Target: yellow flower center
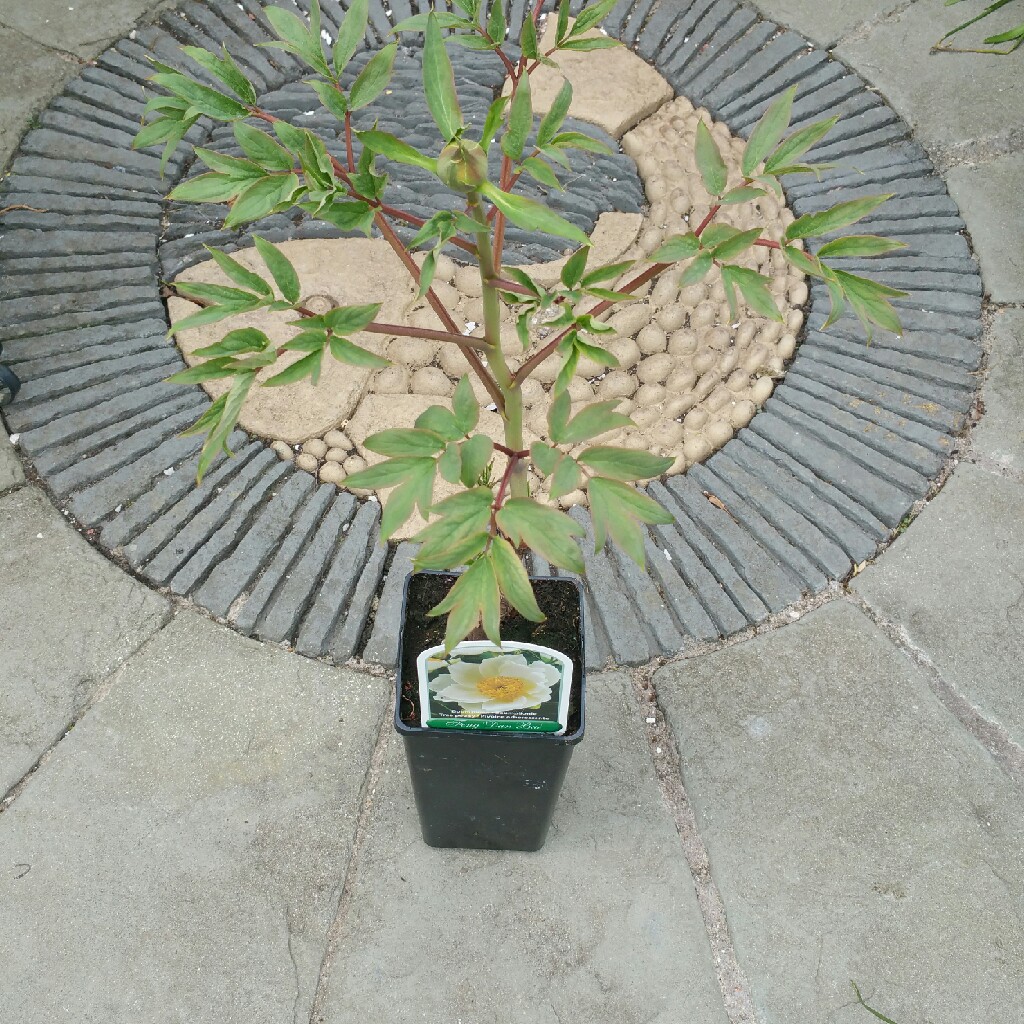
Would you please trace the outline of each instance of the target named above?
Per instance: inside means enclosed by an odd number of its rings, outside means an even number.
[[[509,701],[521,697],[527,692],[528,686],[527,681],[519,677],[509,676],[496,676],[481,680],[477,684],[477,688],[480,693],[489,698],[501,701]]]

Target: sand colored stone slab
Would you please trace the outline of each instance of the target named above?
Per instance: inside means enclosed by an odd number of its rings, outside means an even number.
[[[72,530],[39,489],[26,486],[0,499],[0,760],[0,795],[14,785],[69,725],[105,678],[161,627],[169,608],[168,602],[122,572],[96,552]]]
[[[995,312],[989,331],[991,347],[989,371],[982,394],[985,412],[981,421],[971,433],[971,444],[974,449],[1004,465],[1024,472],[1024,311],[1017,309],[1004,309]]]
[[[392,736],[370,829],[358,863],[356,881],[328,984],[323,1024],[404,1024],[465,1021],[475,1024],[545,1024],[574,1020],[600,1024],[726,1024],[708,943],[679,841],[656,784],[626,676],[610,674],[589,679],[587,735],[574,753],[546,846],[536,854],[434,849],[422,844],[400,740]]]
[[[4,1018],[14,1021],[187,1021],[193,1024],[307,1019],[323,950],[349,856],[364,774],[383,713],[385,682],[355,672],[333,669],[247,640],[194,614],[184,613],[121,671],[109,695],[84,718],[4,816],[0,837],[0,955],[4,959]]]
[[[293,262],[302,286],[302,303],[319,314],[337,306],[383,302],[378,321],[401,324],[416,294],[408,274],[385,240],[375,239],[341,239],[310,242],[294,241],[282,243],[278,249]],[[349,416],[362,395],[372,371],[324,357],[320,382],[316,388],[308,381],[282,388],[254,387],[244,407],[240,426],[260,436],[297,443],[335,427]],[[292,313],[270,313],[262,309],[179,334],[179,344],[190,366],[201,360],[190,355],[198,348],[216,343],[231,329],[257,326],[279,345],[298,333],[286,324],[297,317]],[[211,260],[187,269],[176,280],[234,285]],[[351,336],[358,345],[379,354],[386,348],[387,336],[359,333]],[[243,265],[271,279],[254,248],[233,254]],[[172,323],[196,311],[195,305],[182,299],[170,299],[169,308]],[[274,366],[261,371],[256,382],[261,383],[304,355],[287,353]],[[220,396],[229,386],[222,381],[212,381],[204,385],[213,398]]]
[[[874,1019],[854,1003],[850,980],[856,981],[871,1004],[896,1022],[999,1021],[1024,998],[1024,799],[978,744],[940,705],[917,670],[856,607],[837,601],[778,631],[702,658],[661,669],[654,680],[680,748],[684,779],[723,899],[735,947],[762,1021],[854,1023]]]
[[[652,67],[624,46],[589,52],[558,51],[557,58],[559,68],[539,67],[530,77],[533,112],[540,114],[547,113],[567,78],[573,89],[572,115],[602,128],[615,138],[621,138],[623,134],[672,98],[674,91],[667,81]],[[556,19],[549,17],[538,48],[544,52],[555,45]],[[599,30],[585,33],[584,38],[603,35]]]
[[[853,580],[853,588],[884,617],[899,624],[934,663],[942,675],[987,717],[1001,724],[1018,744],[1024,745],[1024,553],[1024,485],[968,465],[960,465],[943,490],[882,559]]]

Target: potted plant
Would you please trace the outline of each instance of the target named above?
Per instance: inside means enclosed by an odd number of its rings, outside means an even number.
[[[819,171],[802,159],[836,122],[824,120],[787,135],[794,91],[785,92],[765,113],[742,152],[742,180],[731,180],[718,146],[703,121],[697,127],[695,157],[710,208],[697,224],[663,241],[646,259],[592,266],[589,237],[546,205],[516,193],[522,175],[557,188],[568,150],[599,148],[592,137],[563,129],[573,93],[567,80],[541,119],[533,112],[530,77],[562,52],[585,52],[617,45],[595,31],[616,0],[600,0],[570,19],[568,0],[560,0],[551,47],[538,44],[541,3],[525,18],[517,53],[508,45],[501,3],[455,0],[461,12],[434,11],[402,21],[394,31],[423,33],[423,91],[439,137],[430,153],[381,130],[356,130],[352,114],[374,103],[391,80],[397,43],[379,49],[345,89],[342,75],[366,35],[367,1],[354,0],[328,56],[324,51],[317,0],[306,21],[279,7],[265,9],[282,48],[298,56],[316,75],[307,83],[339,122],[339,154],[331,153],[319,136],[260,109],[255,90],[231,57],[188,46],[184,51],[224,88],[213,88],[161,63],[152,80],[167,93],[151,100],[136,146],[164,144],[168,155],[201,116],[232,123],[243,160],[196,148],[209,171],[180,183],[169,195],[175,200],[229,203],[225,224],[232,228],[296,206],[339,227],[379,233],[390,244],[438,320],[435,328],[380,322],[380,302],[315,311],[303,305],[296,269],[278,248],[258,237],[254,241],[268,273],[258,274],[224,252],[210,251],[232,286],[180,282],[170,289],[202,308],[173,326],[176,333],[256,310],[293,313],[294,336],[279,346],[255,326],[239,328],[192,354],[200,362],[170,379],[186,385],[221,380],[228,385],[191,429],[207,435],[199,462],[200,478],[225,445],[251,389],[318,379],[324,359],[375,369],[387,362],[366,346],[367,335],[422,338],[460,348],[467,370],[448,405],[432,405],[411,426],[386,429],[366,438],[365,447],[383,459],[346,477],[346,487],[388,490],[380,522],[385,542],[417,512],[424,519],[402,627],[395,723],[405,742],[425,840],[434,845],[535,849],[542,845],[573,746],[584,732],[583,615],[578,586],[571,577],[530,579],[522,558],[530,551],[569,575],[585,572],[579,545],[585,531],[558,503],[585,494],[598,550],[610,539],[642,566],[646,525],[672,522],[670,515],[634,484],[665,473],[674,460],[640,449],[599,443],[608,430],[632,423],[614,399],[574,405],[567,386],[581,360],[609,369],[618,361],[604,343],[616,333],[605,314],[663,275],[675,274],[682,289],[719,275],[734,316],[740,301],[764,318],[782,320],[765,277],[736,261],[755,246],[779,250],[789,266],[827,282],[836,319],[848,302],[865,325],[900,330],[888,299],[901,293],[827,265],[823,257],[879,255],[901,245],[869,234],[833,239],[812,256],[803,239],[836,233],[871,212],[888,196],[861,198],[793,221],[780,242],[715,221],[720,209],[781,191],[780,177]],[[447,44],[491,51],[505,69],[506,84],[478,132],[465,126]],[[502,261],[507,223],[564,239],[575,247],[552,285]],[[421,219],[388,202],[388,160],[426,170],[461,199],[455,208]],[[483,318],[476,332],[457,322],[432,285],[439,259],[447,252],[478,269]],[[523,385],[551,359],[558,361],[543,438],[525,443]],[[501,336],[501,319],[511,313],[522,349],[512,360]],[[500,438],[482,431],[480,391],[501,421]],[[489,177],[488,153],[500,148],[500,174]],[[396,226],[417,229],[409,247],[402,243]],[[454,492],[438,501],[435,485],[442,481]]]

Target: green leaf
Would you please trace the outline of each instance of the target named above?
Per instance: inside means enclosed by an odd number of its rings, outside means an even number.
[[[788,241],[828,234],[847,226],[865,217],[883,203],[891,198],[893,194],[887,194],[867,197],[837,204],[828,210],[803,216],[794,221],[787,229],[785,236]]]
[[[578,366],[580,355],[575,343],[577,336],[572,334],[573,346],[569,351],[552,386],[551,394],[558,395],[564,393],[575,374]]]
[[[658,263],[662,262],[669,263],[692,257],[700,248],[700,241],[692,231],[685,234],[670,237],[648,257],[650,261]]]
[[[502,151],[513,160],[517,161],[521,158],[527,137],[532,126],[533,119],[529,76],[525,75],[520,79],[512,98],[509,114],[509,124],[501,140]]]
[[[257,101],[257,92],[228,52],[226,46],[222,46],[222,58],[219,58],[211,52],[202,48],[190,46],[183,46],[182,51],[224,83],[245,103],[255,105]]]
[[[443,29],[464,29],[473,30],[476,24],[463,17],[447,12],[438,10],[433,12],[437,20],[438,25]],[[410,32],[420,33],[425,31],[431,11],[414,15],[401,21],[391,30],[395,33]]]
[[[293,305],[298,302],[301,294],[299,278],[291,262],[271,243],[259,236],[253,235],[253,241],[260,255],[271,274],[284,299]]]
[[[368,23],[368,12],[369,0],[353,0],[339,27],[337,39],[334,44],[332,56],[335,73],[340,77],[348,63],[364,39]]]
[[[476,434],[460,445],[462,464],[460,479],[464,486],[471,487],[476,485],[492,459],[493,451],[493,441],[487,436],[483,434]]]
[[[523,543],[551,564],[578,573],[584,573],[585,567],[576,538],[586,535],[584,529],[572,519],[560,511],[527,498],[515,498],[506,502],[496,515],[497,525],[515,546]]]
[[[679,278],[679,287],[683,289],[702,281],[713,265],[713,258],[710,252],[705,251],[697,254]]]
[[[563,285],[570,289],[574,288],[582,280],[590,250],[590,246],[584,246],[577,250],[566,262],[561,271],[560,278]]]
[[[428,430],[403,428],[392,428],[373,434],[366,438],[364,446],[371,451],[390,457],[419,457],[435,455],[445,447],[445,439]]]
[[[506,193],[491,183],[485,183],[480,190],[509,221],[525,230],[538,231],[570,240],[589,247],[590,241],[586,234],[566,219],[539,203],[525,197]]]
[[[722,266],[722,273],[727,292],[731,298],[733,285],[738,288],[750,310],[777,322],[784,322],[784,318],[778,309],[768,285],[768,280],[752,269],[733,266]]]
[[[247,187],[237,198],[224,222],[225,227],[232,228],[261,218],[283,206],[290,205],[292,198],[300,187],[299,178],[294,174],[268,176],[260,179]]]
[[[441,33],[436,14],[430,13],[427,20],[423,57],[423,81],[428,107],[444,141],[449,142],[462,130],[462,116],[455,85],[454,75]]]
[[[282,347],[288,351],[311,352],[321,350],[325,347],[328,339],[326,331],[322,330],[312,330],[302,332],[288,340]]]
[[[792,86],[770,105],[753,130],[745,147],[741,162],[741,172],[746,177],[751,177],[755,170],[776,147],[782,139],[790,123],[793,103],[798,87]]]
[[[597,36],[595,37],[565,40],[559,45],[559,49],[581,52],[585,52],[620,46],[621,44],[617,39],[607,36]]]
[[[523,20],[520,39],[520,45],[523,56],[531,60],[537,60],[540,56],[536,34],[536,29],[533,21],[530,16],[526,16]]]
[[[349,103],[352,110],[358,110],[370,104],[382,93],[391,79],[398,43],[391,43],[376,53],[367,63],[353,83],[349,91]]]
[[[538,148],[543,148],[549,144],[561,128],[572,102],[573,90],[570,82],[566,78],[548,111],[541,120],[536,137],[536,144]]]
[[[346,477],[346,485],[359,489],[375,489],[392,487],[416,476],[425,466],[434,467],[434,458],[397,458],[378,463]]]
[[[766,194],[764,189],[747,186],[740,186],[732,189],[722,196],[719,201],[721,205],[733,205],[750,201]]]
[[[481,556],[458,579],[445,599],[428,613],[431,617],[448,613],[445,637],[445,650],[449,651],[475,629],[482,622],[485,633],[493,643],[500,644],[500,594],[492,560]]]
[[[564,441],[564,434],[571,410],[571,399],[567,392],[562,391],[552,400],[549,406],[547,418],[548,426],[548,436],[557,443]]]
[[[437,470],[443,479],[452,484],[458,484],[461,478],[462,466],[461,454],[459,444],[449,443],[442,454],[437,459]]]
[[[294,383],[309,377],[314,386],[318,383],[324,350],[321,348],[306,355],[277,374],[264,381],[262,387],[276,387]]]
[[[207,433],[216,426],[222,416],[227,397],[227,391],[210,404],[204,413],[190,426],[181,432],[181,436],[189,436],[202,433]]]
[[[231,356],[246,352],[261,352],[270,345],[270,341],[266,334],[255,328],[241,328],[230,332],[222,338],[220,342],[194,350],[192,356],[203,358],[214,358],[224,356]]]
[[[375,130],[370,130],[357,133],[362,143],[373,151],[397,162],[422,168],[433,173],[436,169],[436,160],[421,153],[409,144],[386,132]]]
[[[756,228],[749,231],[738,233],[713,247],[712,254],[713,259],[721,261],[734,258],[750,248],[760,236],[761,228]]]
[[[702,119],[698,124],[696,131],[695,158],[706,190],[711,196],[719,196],[725,191],[728,175],[728,171],[717,144]]]
[[[657,524],[672,524],[674,518],[651,498],[637,491],[626,483],[598,476],[591,479],[587,489],[593,525],[596,551],[602,550],[608,536],[633,560],[643,569],[645,563],[644,546],[644,532],[638,523]]]
[[[550,486],[550,495],[552,499],[556,499],[572,492],[580,487],[583,481],[583,475],[576,460],[566,454],[560,460],[551,475]]]
[[[143,149],[164,142],[176,134],[180,122],[179,118],[161,117],[141,127],[132,142],[132,149]]]
[[[550,146],[568,149],[578,149],[603,155],[608,155],[611,151],[604,143],[584,133],[576,131],[568,131],[557,134],[551,141]]]
[[[317,95],[323,105],[337,118],[342,122],[349,109],[348,102],[343,92],[333,83],[318,79],[310,79],[305,83],[310,86]]]
[[[536,601],[528,575],[512,546],[503,538],[497,537],[491,547],[491,556],[499,589],[511,605],[530,621],[540,622],[546,619]]]
[[[577,17],[570,31],[570,36],[578,36],[599,25],[615,6],[618,0],[598,0],[600,1],[583,9]]]
[[[635,261],[630,260],[606,265],[589,272],[582,278],[581,284],[586,288],[604,281],[616,279],[634,266]]]
[[[267,46],[284,49],[300,56],[312,67],[326,77],[332,77],[332,72],[324,58],[319,27],[308,25],[296,15],[279,7],[269,5],[264,9],[264,13],[282,42],[262,44]],[[318,21],[319,8],[315,5],[311,12],[315,9]]]
[[[473,391],[468,375],[464,375],[460,380],[453,394],[452,405],[455,419],[460,429],[464,435],[468,435],[476,426],[479,418],[479,403]]]
[[[870,257],[880,255],[901,248],[906,248],[906,243],[874,235],[853,235],[836,239],[827,243],[821,247],[817,254],[819,258],[828,256],[837,257]]]
[[[182,182],[169,193],[168,199],[189,202],[221,202],[233,198],[245,187],[246,183],[219,173],[212,172],[199,175]]]
[[[504,43],[507,30],[507,23],[503,7],[503,0],[492,0],[486,27],[486,32],[489,38],[495,43],[500,44]]]
[[[381,303],[366,304],[337,307],[323,315],[323,322],[332,332],[342,335],[359,331],[371,323],[381,308]]]
[[[388,497],[381,519],[381,538],[386,541],[410,516],[417,505],[424,516],[428,515],[432,501],[434,480],[436,473],[436,464],[434,459],[411,459],[416,465],[405,482],[394,489]]]
[[[500,96],[493,101],[488,110],[481,133],[480,145],[484,152],[488,151],[495,134],[502,122],[505,108],[508,102],[508,96]]]
[[[212,170],[226,174],[242,183],[251,182],[263,177],[266,173],[262,167],[248,159],[239,158],[217,153],[197,146],[194,153]]]
[[[231,304],[214,305],[201,309],[197,312],[175,322],[171,327],[168,334],[173,335],[179,334],[187,330],[217,322],[229,316],[259,308],[263,303],[258,297],[253,296],[248,301]]]
[[[557,437],[552,434],[552,439],[558,443],[576,443],[588,440],[615,428],[633,425],[633,421],[627,416],[613,411],[619,403],[618,399],[607,400],[586,406],[568,422]]]
[[[237,371],[230,357],[212,359],[187,369],[178,372],[165,379],[167,383],[186,385],[202,383],[209,380],[219,379],[235,375]]]
[[[249,112],[248,108],[237,100],[222,93],[192,80],[179,73],[159,73],[152,76],[151,81],[183,99],[187,100],[190,106],[201,113],[219,120],[229,121],[248,116]]]
[[[560,44],[567,35],[570,12],[570,0],[559,0],[556,30],[556,42]]]
[[[237,422],[242,406],[254,380],[255,374],[250,372],[237,374],[226,396],[218,424],[209,434],[200,454],[197,470],[197,483],[201,483],[202,479],[212,462],[222,451],[227,454],[232,454],[227,446],[227,440]]]
[[[418,429],[426,430],[436,434],[449,441],[460,440],[464,435],[453,413],[448,409],[438,404],[427,408],[416,420],[414,426]]]
[[[769,175],[777,173],[777,169],[790,165],[827,135],[839,120],[837,116],[810,125],[795,132],[784,141],[765,163],[764,170]]]
[[[222,271],[233,281],[242,287],[262,295],[270,299],[274,298],[273,290],[263,278],[247,269],[234,259],[226,254],[208,246],[204,246]]]
[[[559,190],[564,189],[550,165],[540,158],[531,156],[522,161],[522,167],[532,177],[543,185]]]
[[[431,513],[440,517],[438,521],[430,523],[412,539],[421,546],[414,560],[415,569],[452,569],[471,560],[483,552],[490,538],[490,522],[492,495],[490,488],[475,488],[452,496],[432,507]]]
[[[578,462],[590,467],[600,475],[622,481],[630,481],[653,478],[665,473],[674,461],[673,458],[656,456],[644,451],[610,446],[596,446],[588,449],[578,456]]]
[[[812,276],[823,277],[823,269],[818,259],[814,256],[792,246],[783,246],[782,251],[785,259],[794,267],[802,272]]]
[[[351,365],[373,369],[380,369],[390,365],[388,360],[368,350],[356,345],[348,339],[332,336],[329,340],[329,347],[332,357],[338,361]]]
[[[180,281],[175,284],[175,290],[184,296],[206,302],[224,303],[229,305],[233,304],[239,307],[245,305],[255,298],[251,293],[239,289],[221,285],[200,282]]]

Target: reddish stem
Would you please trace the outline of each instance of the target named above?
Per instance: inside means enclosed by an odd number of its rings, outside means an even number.
[[[702,233],[721,209],[721,204],[717,204],[712,206],[700,225],[694,230],[694,235],[699,238]]]
[[[355,169],[355,161],[354,156],[352,134],[351,113],[346,111],[344,124],[345,132],[346,153],[349,171],[354,173]]]

